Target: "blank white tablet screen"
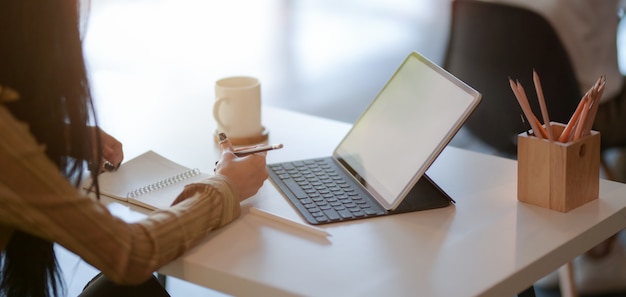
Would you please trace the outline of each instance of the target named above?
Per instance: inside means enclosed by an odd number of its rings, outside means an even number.
[[[475,91],[429,61],[413,52],[404,62],[335,150],[334,157],[348,164],[368,190],[388,209],[394,209],[432,163],[436,157],[450,140],[480,100],[480,95]]]

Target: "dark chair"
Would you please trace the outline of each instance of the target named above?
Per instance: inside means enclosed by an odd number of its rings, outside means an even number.
[[[509,85],[508,78],[519,80],[525,89],[534,112],[542,120],[532,78],[532,70],[536,70],[540,77],[551,121],[567,123],[582,96],[567,53],[552,26],[541,16],[529,10],[506,5],[481,1],[463,0],[454,0],[452,4],[451,26],[450,37],[444,64],[444,68],[483,94],[483,100],[467,121],[464,127],[473,135],[502,154],[514,158],[516,157],[516,135],[525,130],[520,117],[522,112]]]
[[[464,126],[471,134],[503,155],[516,159],[517,151],[517,135],[527,129],[522,123],[520,116],[522,112],[509,84],[508,78],[519,80],[525,89],[534,113],[541,120],[541,114],[532,78],[533,68],[539,74],[551,121],[567,123],[577,106],[582,96],[573,68],[563,44],[550,23],[540,15],[527,9],[502,4],[473,0],[454,0],[452,3],[450,36],[444,63],[444,68],[483,94],[482,102],[466,122]],[[577,295],[573,282],[571,262],[561,268],[561,293],[568,295]],[[614,175],[601,157],[601,164],[609,179]],[[534,291],[530,288],[525,293]]]
[[[536,70],[541,78],[542,86],[551,120],[567,124],[581,97],[579,87],[570,60],[558,36],[548,21],[541,16],[530,10],[502,4],[471,0],[456,0],[452,2],[450,37],[444,64],[444,68],[483,94],[483,100],[467,121],[464,126],[470,133],[505,156],[516,158],[517,152],[517,134],[527,129],[522,123],[520,116],[522,112],[509,84],[509,78],[520,81],[525,89],[534,112],[541,120],[541,115],[532,78],[532,70]],[[561,286],[573,291],[573,280],[570,275]],[[534,292],[532,288],[523,294]]]

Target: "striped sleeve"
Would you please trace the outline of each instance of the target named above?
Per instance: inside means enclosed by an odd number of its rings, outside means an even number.
[[[0,173],[0,239],[8,238],[13,230],[20,230],[60,244],[80,256],[113,280],[121,284],[137,284],[142,282],[161,266],[171,261],[195,245],[210,232],[236,219],[240,213],[239,201],[227,179],[222,176],[214,176],[202,182],[188,185],[179,197],[179,203],[166,210],[155,211],[139,222],[128,223],[112,215],[104,205],[97,201],[85,196],[71,185],[58,171],[55,166],[44,154],[44,150],[29,133],[27,127],[14,119],[8,111],[0,104],[0,163],[3,167]],[[5,245],[7,240],[0,240]]]

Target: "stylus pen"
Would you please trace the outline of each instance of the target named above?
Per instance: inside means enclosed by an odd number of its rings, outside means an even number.
[[[309,225],[304,223],[300,223],[278,215],[259,209],[255,207],[250,207],[250,213],[255,214],[260,216],[274,221],[280,223],[303,230],[316,235],[324,237],[331,236],[326,230]]]
[[[279,149],[283,148],[283,144],[270,144],[266,145],[261,145],[250,147],[246,147],[235,149],[234,153],[235,153],[236,156],[240,157],[251,154],[259,152],[260,152]]]

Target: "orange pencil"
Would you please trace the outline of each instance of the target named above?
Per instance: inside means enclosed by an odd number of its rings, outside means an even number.
[[[541,124],[539,120],[537,119],[533,113],[524,89],[522,85],[521,85],[518,80],[517,85],[518,93],[520,96],[522,102],[527,111],[530,116],[529,118],[528,116],[529,121],[534,122],[536,127],[532,129],[536,132],[536,136],[541,139],[545,138],[544,135],[548,135],[547,134],[544,128]]]
[[[585,95],[580,101],[575,111],[559,138],[558,141],[563,143],[568,142],[569,138],[570,138],[570,134],[574,127],[575,127],[586,101],[587,101],[587,95]]]
[[[573,138],[574,141],[578,140],[582,135],[582,132],[585,125],[591,102],[590,103],[591,99],[587,99],[585,103],[579,119],[576,128]]]
[[[536,71],[533,69],[533,80],[535,87],[540,107],[545,127],[547,131],[547,136],[550,141],[553,141],[555,138],[551,126],[547,108],[539,77]]]
[[[534,116],[534,121],[535,121],[537,126],[540,127],[539,132],[540,133],[541,133],[542,138],[549,139],[547,133],[546,129],[544,128],[543,127],[540,121],[535,117]]]
[[[517,100],[531,127],[535,136],[541,139],[542,137],[540,131],[537,126],[537,121],[529,107],[528,102],[524,103],[517,84],[510,78],[509,79],[510,86]]]
[[[593,102],[585,123],[582,137],[583,136],[589,134],[592,129],[600,102],[604,89],[605,83],[605,79],[603,75],[594,86],[592,91],[593,97]]]

